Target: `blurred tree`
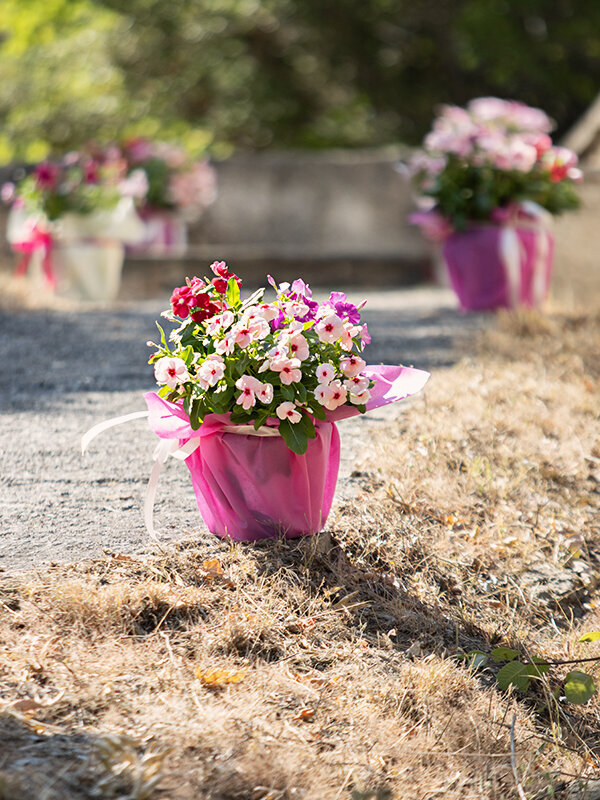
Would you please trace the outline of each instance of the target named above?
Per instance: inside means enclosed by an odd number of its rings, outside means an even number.
[[[435,106],[441,102],[463,103],[477,95],[496,94],[539,105],[557,119],[560,132],[570,125],[593,99],[600,85],[600,4],[595,0],[340,0],[46,0],[3,0],[0,53],[0,118],[5,140],[10,139],[21,154],[44,142],[58,149],[74,145],[91,135],[105,139],[125,133],[182,138],[200,147],[210,141],[217,154],[233,147],[373,145],[398,141],[417,142],[430,125]]]

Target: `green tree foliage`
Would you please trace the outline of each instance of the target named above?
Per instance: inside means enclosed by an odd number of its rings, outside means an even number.
[[[0,117],[5,151],[9,140],[14,154],[25,155],[45,145],[61,150],[93,135],[100,139],[129,132],[185,138],[200,146],[210,141],[214,148],[286,146],[363,146],[397,141],[418,142],[430,124],[436,104],[444,102],[463,104],[476,95],[496,94],[543,107],[565,130],[594,98],[600,84],[600,4],[594,0],[332,0],[38,0],[3,0],[0,53]]]

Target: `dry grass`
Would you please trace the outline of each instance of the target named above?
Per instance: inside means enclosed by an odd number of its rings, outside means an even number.
[[[482,338],[479,356],[433,376],[428,391],[373,443],[375,461],[357,482],[357,498],[330,520],[329,532],[306,540],[233,546],[209,536],[159,557],[136,559],[113,554],[102,561],[6,577],[0,595],[0,800],[76,800],[87,798],[254,800],[368,798],[496,800],[569,796],[566,787],[593,775],[600,761],[600,705],[596,697],[582,708],[552,701],[541,685],[525,694],[499,692],[492,669],[472,670],[457,658],[461,652],[506,644],[546,657],[565,658],[600,653],[600,644],[577,644],[579,633],[600,627],[596,585],[600,567],[600,316],[502,315],[498,329]],[[548,570],[560,580],[541,593],[536,570]],[[557,683],[570,667],[554,669],[549,684]]]

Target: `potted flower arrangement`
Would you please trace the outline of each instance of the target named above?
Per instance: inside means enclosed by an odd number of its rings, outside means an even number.
[[[554,146],[549,134],[554,124],[543,111],[517,102],[490,97],[473,99],[466,107],[444,106],[424,142],[422,150],[411,161],[411,170],[419,197],[420,212],[410,217],[429,238],[441,244],[451,283],[464,310],[537,305],[546,297],[550,281],[554,241],[549,229],[552,216],[578,207],[577,184],[583,175],[577,166],[577,156],[567,148]]]
[[[224,261],[212,264],[213,278],[193,278],[172,293],[170,310],[162,314],[176,326],[167,337],[160,326],[161,340],[150,359],[160,389],[145,394],[150,427],[161,440],[146,502],[146,524],[153,531],[152,506],[161,463],[170,455],[187,461],[199,509],[210,531],[221,536],[244,541],[281,536],[293,537],[321,531],[332,505],[339,465],[339,438],[336,422],[419,392],[429,376],[425,371],[399,366],[368,366],[360,354],[370,340],[366,325],[361,322],[360,309],[337,291],[321,304],[315,301],[308,286],[301,280],[278,285],[269,277],[276,299],[264,303],[262,288],[244,300],[240,294],[240,278],[229,272]],[[97,425],[84,436],[83,449],[101,430],[144,414],[140,412]]]
[[[113,300],[118,291],[124,252],[123,242],[139,240],[143,230],[130,196],[123,190],[125,174],[118,161],[98,161],[85,153],[74,152],[66,155],[59,161],[42,163],[15,185],[6,183],[1,196],[12,205],[8,223],[7,237],[15,251],[22,253],[16,274],[24,275],[32,265],[35,256],[39,255],[47,283],[62,292],[74,294],[82,299],[104,301]]]
[[[187,247],[187,224],[197,221],[216,197],[216,172],[207,159],[193,160],[184,148],[164,142],[152,142],[144,138],[137,138],[121,144],[120,149],[129,177],[135,180],[141,173],[146,183],[146,191],[138,202],[138,210],[146,225],[146,234],[143,242],[135,247],[135,251],[144,251],[159,255],[175,255],[184,253]]]

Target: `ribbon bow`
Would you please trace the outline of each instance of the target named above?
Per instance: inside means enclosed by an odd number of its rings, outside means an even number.
[[[17,251],[23,254],[16,269],[15,274],[20,277],[25,275],[28,271],[33,254],[38,250],[42,250],[42,267],[47,284],[53,289],[56,284],[56,279],[53,267],[52,257],[53,239],[51,234],[42,230],[36,225],[31,230],[30,238],[26,240],[14,242],[12,246]]]

